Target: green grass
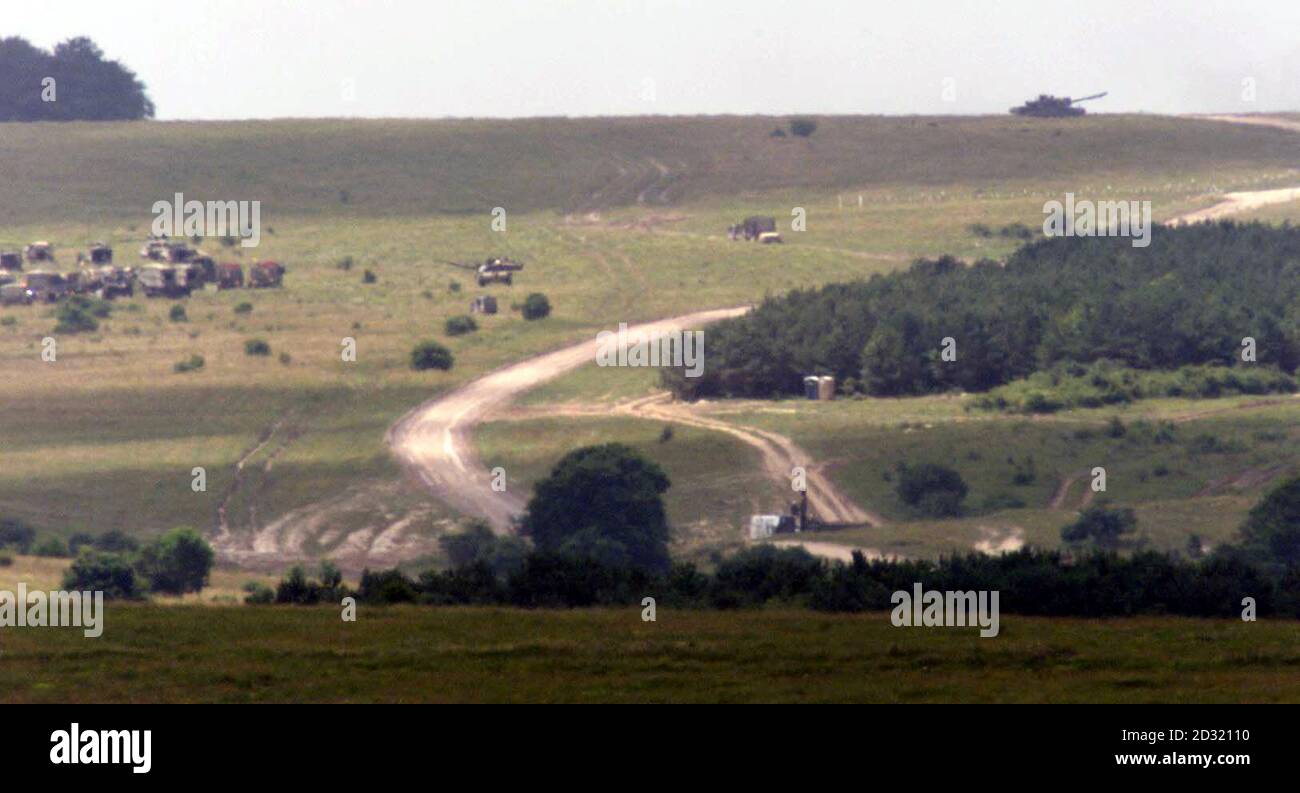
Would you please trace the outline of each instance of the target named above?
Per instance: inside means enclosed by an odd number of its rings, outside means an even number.
[[[169,322],[170,301],[121,300],[95,333],[59,337],[57,364],[40,361],[41,342],[56,323],[47,307],[4,307],[0,336],[0,430],[6,453],[0,472],[0,513],[24,518],[50,534],[118,528],[146,536],[180,523],[211,529],[238,462],[274,427],[269,445],[252,458],[229,502],[232,526],[245,529],[348,492],[362,491],[368,506],[333,519],[362,529],[390,510],[425,509],[382,445],[386,426],[422,400],[495,368],[626,322],[758,301],[765,295],[888,271],[919,255],[1006,256],[1013,242],[971,235],[970,223],[1041,225],[1042,202],[1065,192],[1153,198],[1157,217],[1207,202],[1207,193],[1294,182],[1293,140],[1281,131],[1156,117],[1112,116],[1062,122],[991,118],[824,118],[812,141],[767,139],[773,118],[701,118],[498,121],[312,121],[1,125],[0,169],[9,177],[0,196],[0,249],[42,238],[55,242],[63,270],[91,239],[111,242],[120,261],[133,264],[154,203],[183,188],[188,198],[262,200],[263,243],[255,252],[204,243],[219,259],[275,258],[289,265],[284,290],[205,292],[185,301],[189,323]],[[442,329],[479,292],[466,273],[438,264],[438,259],[478,260],[493,252],[528,262],[513,288],[491,288],[502,300],[502,314],[480,318],[481,331],[451,340]],[[654,373],[587,369],[529,396],[528,404],[632,397],[653,387]],[[783,247],[727,241],[724,227],[749,213],[773,213],[786,229],[794,206],[808,210],[807,232],[786,231]],[[451,373],[413,373],[406,364],[411,347],[422,338],[439,338],[457,357]],[[544,322],[524,322],[509,306],[531,291],[545,291],[555,310]],[[490,232],[488,211],[499,204],[509,211],[506,234]],[[269,341],[272,356],[251,359],[242,348],[254,336]],[[208,468],[208,493],[189,492],[190,470]],[[359,360],[343,364],[339,355],[343,337],[356,338]],[[178,375],[172,367],[196,354],[205,358],[203,370]],[[919,402],[896,412],[949,412],[943,402]],[[728,522],[741,508],[731,498],[717,516]],[[534,464],[563,452],[562,444],[549,448]],[[366,269],[378,273],[378,284],[361,284]],[[252,314],[234,313],[245,300],[255,305]]]
[[[1028,120],[1009,117],[831,117],[822,119],[811,140],[771,139],[767,134],[782,118],[748,117],[491,120],[303,120],[232,122],[4,124],[6,189],[0,199],[0,217],[7,222],[141,217],[154,202],[183,189],[192,198],[261,200],[264,221],[277,226],[285,216],[308,214],[386,217],[482,212],[501,205],[511,212],[680,202],[759,191],[860,188],[866,185],[939,186],[972,182],[993,191],[1010,182],[1067,180],[1098,189],[1122,175],[1154,188],[1172,181],[1170,174],[1228,184],[1251,172],[1294,168],[1294,141],[1285,131],[1154,116],[1099,116],[1067,120]]]
[[[738,440],[706,430],[674,425],[671,440],[661,440],[664,423],[633,418],[600,418],[588,419],[542,418],[529,420],[492,422],[481,426],[474,437],[482,460],[489,469],[500,465],[506,470],[509,490],[530,493],[535,482],[546,475],[563,454],[579,446],[615,442],[628,444],[662,467],[672,484],[665,498],[673,534],[673,550],[675,557],[703,561],[711,551],[737,548],[744,537],[739,529],[754,513],[770,511],[781,496],[762,474],[757,452]]]
[[[343,623],[334,607],[160,607],[108,605],[103,637],[87,640],[75,629],[6,629],[4,665],[0,665],[0,702],[1178,702],[1287,702],[1299,699],[1300,626],[1293,622],[1180,619],[1053,620],[1002,615],[1000,636],[981,640],[974,629],[894,629],[887,614],[827,615],[801,611],[703,612],[659,610],[656,623],[641,622],[639,610],[526,611],[502,609],[360,608],[356,623]]]

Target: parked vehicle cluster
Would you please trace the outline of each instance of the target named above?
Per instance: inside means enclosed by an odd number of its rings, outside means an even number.
[[[139,251],[144,263],[138,267],[114,265],[113,248],[98,241],[77,254],[77,269],[69,272],[58,272],[53,246],[47,241],[32,242],[21,251],[0,251],[0,305],[12,305],[55,302],[72,294],[94,295],[103,299],[134,296],[137,287],[148,297],[181,298],[212,283],[219,290],[242,288],[273,288],[282,286],[285,269],[278,261],[258,261],[249,266],[246,279],[244,267],[234,262],[217,262],[210,256],[184,242],[151,235]]]

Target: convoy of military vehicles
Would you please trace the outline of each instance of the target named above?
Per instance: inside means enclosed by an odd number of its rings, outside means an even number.
[[[238,288],[275,288],[283,285],[285,266],[275,261],[260,261],[249,265],[249,279],[245,280],[244,268],[238,263],[216,261],[202,251],[185,243],[151,235],[139,252],[145,264],[137,268],[114,265],[113,248],[104,243],[95,241],[86,251],[77,253],[78,269],[67,273],[58,272],[54,248],[48,241],[38,241],[27,245],[22,252],[0,251],[0,305],[52,303],[72,294],[87,294],[106,299],[134,296],[137,287],[148,297],[183,298],[211,283],[219,290]]]
[[[217,290],[275,288],[282,287],[286,268],[276,261],[256,261],[246,271],[239,263],[216,261],[201,250],[182,242],[151,234],[139,251],[144,263],[137,268],[114,265],[113,248],[102,242],[92,243],[86,251],[77,253],[78,269],[68,273],[57,272],[53,245],[44,241],[33,242],[20,252],[0,251],[0,305],[51,303],[73,294],[90,294],[105,299],[133,297],[138,288],[146,297],[184,298],[212,283]],[[498,284],[512,285],[514,273],[521,271],[525,264],[506,257],[492,256],[480,263],[442,262],[449,265],[474,272],[478,287]],[[495,298],[481,295],[470,307],[476,313],[494,314],[498,310]],[[24,271],[24,261],[36,268]],[[774,234],[773,220],[766,232]]]

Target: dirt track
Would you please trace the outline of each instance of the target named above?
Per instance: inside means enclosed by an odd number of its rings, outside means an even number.
[[[423,404],[405,416],[388,431],[387,442],[401,461],[442,500],[462,513],[483,517],[499,532],[509,531],[512,521],[524,509],[524,497],[517,493],[492,491],[489,474],[477,458],[470,438],[473,428],[490,411],[505,405],[531,388],[594,360],[597,342],[593,339],[504,368]],[[741,427],[698,415],[688,407],[668,402],[666,394],[658,394],[620,406],[616,412],[725,432],[759,450],[766,471],[773,480],[788,484],[792,467],[803,466],[808,474],[810,506],[821,519],[836,522],[883,525],[884,519],[859,507],[836,489],[810,457],[788,439],[773,432]],[[1211,220],[1272,204],[1300,200],[1300,187],[1227,194],[1219,204],[1170,219],[1169,225]],[[640,325],[630,330],[661,331],[693,327],[745,313],[746,307],[701,312]],[[1208,120],[1275,127],[1300,132],[1300,122],[1256,116],[1208,116]],[[1073,481],[1067,480],[1052,501],[1062,501]],[[661,182],[670,176],[663,165],[652,161]],[[658,185],[653,184],[637,197],[644,203],[647,191]]]
[[[489,410],[503,405],[536,386],[595,360],[598,342],[593,333],[592,339],[500,369],[421,405],[402,418],[388,431],[387,442],[402,463],[428,486],[437,497],[461,513],[486,518],[497,532],[509,531],[513,517],[522,512],[525,500],[521,493],[493,491],[490,476],[478,460],[470,437],[473,428]],[[629,332],[664,332],[695,327],[746,313],[748,306],[699,312],[629,327]]]

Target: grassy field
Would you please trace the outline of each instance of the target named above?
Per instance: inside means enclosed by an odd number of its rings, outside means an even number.
[[[887,614],[826,615],[801,611],[702,612],[659,610],[656,623],[641,622],[639,607],[622,610],[537,611],[403,607],[360,609],[356,623],[343,623],[334,608],[110,606],[101,639],[85,639],[77,629],[13,629],[0,634],[0,701],[7,702],[1235,702],[1285,702],[1300,699],[1300,681],[1294,673],[1300,627],[1291,622],[1173,619],[1073,620],[1002,617],[999,637],[981,640],[975,629],[894,629]]]
[[[121,300],[95,333],[58,337],[58,362],[41,362],[38,352],[56,322],[47,307],[0,308],[0,438],[0,515],[19,517],[52,535],[119,528],[145,537],[182,523],[213,531],[223,506],[232,531],[251,531],[283,518],[308,527],[303,553],[329,552],[357,532],[416,518],[412,531],[436,535],[455,517],[406,481],[383,445],[384,429],[415,404],[497,367],[627,321],[758,301],[769,294],[889,271],[921,255],[1006,256],[1017,241],[972,235],[970,224],[1040,226],[1042,202],[1068,191],[1100,197],[1151,198],[1157,218],[1210,203],[1217,192],[1294,183],[1296,139],[1277,130],[1147,116],[1099,116],[1067,121],[996,118],[825,118],[810,141],[767,137],[778,118],[702,118],[499,121],[341,121],[0,125],[0,168],[9,177],[0,196],[0,250],[49,238],[65,270],[92,239],[112,242],[120,261],[133,262],[154,201],[186,197],[263,201],[263,244],[254,252],[205,242],[219,259],[276,258],[290,267],[284,290],[204,292],[184,301],[188,321],[170,321],[171,301]],[[478,333],[448,340],[441,327],[481,290],[440,259],[478,260],[492,252],[517,256],[529,264],[513,288],[496,287],[504,313],[481,320]],[[746,507],[752,477],[733,492],[688,485],[680,476],[673,512],[709,543],[726,533]],[[589,369],[527,398],[528,405],[639,393],[652,384],[644,376]],[[771,213],[787,228],[783,247],[728,242],[725,226],[753,213]],[[423,338],[438,338],[454,351],[457,366],[449,373],[414,373],[406,365],[411,346]],[[532,458],[492,438],[525,485],[566,443],[529,440]],[[551,318],[530,324],[509,308],[531,291],[544,291],[555,308]],[[834,473],[872,498],[869,466]],[[498,205],[508,210],[507,232],[491,232],[489,210]],[[204,356],[203,370],[177,375],[172,366],[194,354]],[[247,357],[242,345],[253,337],[267,340],[271,356]],[[357,339],[358,361],[340,361],[342,339]],[[207,470],[207,492],[189,488],[194,467]],[[807,211],[807,231],[788,231],[796,207]],[[948,409],[923,401],[900,412]],[[365,269],[379,280],[363,286]]]

